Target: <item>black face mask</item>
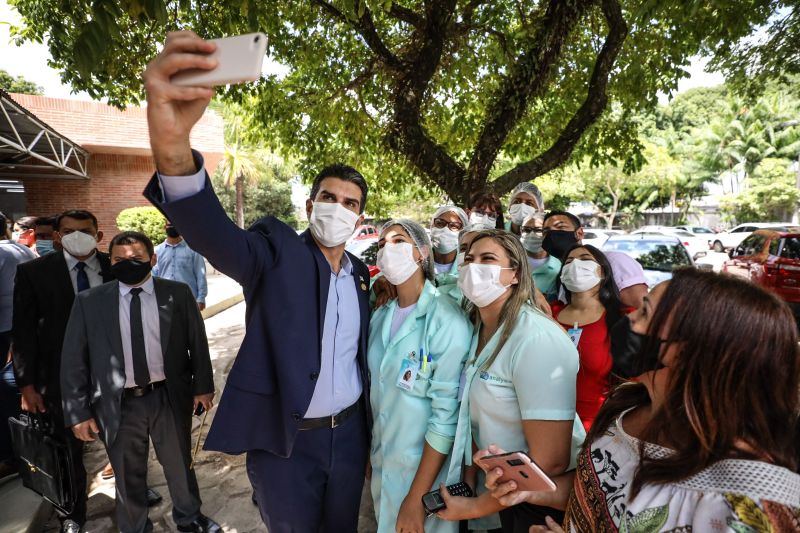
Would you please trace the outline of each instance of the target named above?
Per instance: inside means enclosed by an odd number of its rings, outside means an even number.
[[[561,260],[571,247],[578,243],[576,236],[574,231],[568,231],[550,230],[547,233],[542,243],[542,247],[548,254]]]
[[[168,237],[172,238],[176,238],[180,237],[180,234],[177,229],[171,226],[166,228],[166,233]]]
[[[619,320],[611,329],[609,333],[611,342],[612,372],[622,378],[627,379],[638,375],[647,370],[654,368],[658,369],[663,367],[659,360],[662,343],[661,339],[651,339],[650,336],[638,333],[631,329],[630,319],[626,316]]]
[[[136,285],[144,280],[151,271],[152,267],[149,261],[125,260],[116,263],[111,266],[111,270],[116,279],[127,285]]]

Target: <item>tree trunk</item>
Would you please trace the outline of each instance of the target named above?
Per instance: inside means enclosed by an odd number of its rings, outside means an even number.
[[[245,179],[244,174],[240,173],[236,176],[235,183],[236,203],[235,207],[236,217],[236,222],[239,227],[244,228],[244,193]]]

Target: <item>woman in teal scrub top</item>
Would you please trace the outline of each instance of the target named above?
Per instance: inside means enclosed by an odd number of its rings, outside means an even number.
[[[421,496],[443,483],[460,481],[460,471],[453,471],[449,480],[444,466],[453,444],[458,416],[458,388],[471,337],[471,327],[463,311],[448,297],[440,293],[433,283],[433,270],[430,241],[421,225],[408,220],[396,220],[386,223],[381,232],[377,262],[385,278],[396,287],[397,297],[374,311],[370,322],[368,348],[368,363],[371,376],[370,396],[374,422],[370,458],[372,471],[371,487],[379,533],[412,532],[457,533],[458,523],[426,518]]]
[[[525,251],[517,237],[509,233],[493,230],[480,232],[472,241],[459,273],[459,286],[471,304],[468,309],[475,326],[464,381],[464,389],[450,472],[456,473],[463,463],[471,465],[474,451],[487,449],[492,443],[508,451],[526,451],[549,476],[556,476],[574,467],[577,451],[586,434],[576,414],[576,380],[579,358],[573,343],[561,327],[532,305],[532,282]],[[499,511],[503,532],[525,531],[533,524],[544,524],[545,516],[558,517],[564,514],[556,510],[525,504],[504,508],[481,487],[478,498],[444,497],[448,508],[438,514],[447,521],[479,518]],[[475,486],[475,466],[464,473],[464,481]]]

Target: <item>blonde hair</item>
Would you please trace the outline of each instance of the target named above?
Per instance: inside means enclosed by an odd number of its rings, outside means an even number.
[[[505,326],[496,348],[491,356],[483,366],[481,370],[486,370],[491,366],[513,330],[523,306],[527,305],[535,309],[533,294],[533,283],[526,252],[517,236],[503,230],[482,230],[472,241],[466,251],[467,254],[475,244],[482,239],[490,238],[504,249],[509,261],[510,265],[516,272],[518,283],[509,287],[512,292],[506,301],[501,311],[498,328]],[[482,323],[477,306],[466,300],[465,309],[476,328],[480,327]]]

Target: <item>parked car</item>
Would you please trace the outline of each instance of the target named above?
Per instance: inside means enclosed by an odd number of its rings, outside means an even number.
[[[723,252],[730,249],[734,249],[756,230],[763,229],[772,229],[778,231],[786,231],[792,224],[788,223],[772,222],[774,223],[749,223],[741,224],[728,231],[722,232],[714,235],[711,241],[711,247],[716,252]]]
[[[584,231],[584,235],[582,241],[585,244],[592,245],[599,249],[610,236],[623,233],[621,231],[615,230],[587,228]]]
[[[633,234],[648,233],[656,233],[666,235],[673,235],[679,238],[681,242],[686,248],[693,260],[695,260],[708,254],[709,244],[707,239],[700,238],[685,230],[679,229],[676,227],[658,226],[656,230],[650,230],[640,229],[633,232]]]
[[[352,236],[348,239],[347,243],[355,241],[375,239],[376,241],[379,237],[379,233],[378,229],[374,226],[365,224],[357,227]]]
[[[357,240],[346,245],[346,250],[360,259],[367,265],[371,277],[373,277],[379,273],[380,269],[376,266],[378,247],[378,237],[367,240]]]
[[[707,227],[703,226],[681,225],[676,227],[676,229],[687,231],[698,237],[711,239],[715,232],[711,229]]]
[[[724,263],[722,270],[729,273],[749,280],[774,292],[791,306],[796,318],[800,324],[800,228],[794,228],[789,231],[757,230],[745,239],[735,248],[730,251],[731,258]]]
[[[621,252],[634,258],[642,265],[647,283],[650,288],[665,280],[671,279],[673,270],[677,268],[694,266],[694,262],[678,237],[661,233],[643,232],[626,235],[611,236],[602,247],[602,251]]]

